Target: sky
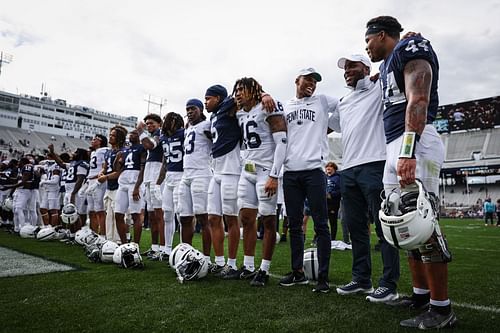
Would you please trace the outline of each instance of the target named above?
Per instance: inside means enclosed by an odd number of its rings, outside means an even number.
[[[242,77],[253,77],[276,99],[285,101],[293,97],[295,92],[294,80],[300,68],[313,67],[324,77],[316,92],[340,97],[347,93],[342,71],[336,64],[340,57],[355,53],[365,53],[364,35],[366,22],[374,16],[389,15],[397,18],[405,30],[421,32],[432,44],[440,60],[439,92],[441,105],[500,95],[500,1],[428,0],[333,1],[329,0],[298,1],[294,0],[232,0],[188,0],[178,1],[156,0],[133,1],[125,0],[17,0],[3,3],[0,13],[0,51],[12,56],[12,62],[1,67],[0,90],[38,96],[43,88],[54,99],[64,99],[71,104],[91,107],[101,111],[142,118],[149,112],[161,113],[158,104],[163,104],[161,114],[172,111],[185,114],[185,102],[192,97],[203,100],[206,89],[213,84],[222,84],[231,92],[235,81]],[[378,72],[378,64],[373,64],[372,73]]]

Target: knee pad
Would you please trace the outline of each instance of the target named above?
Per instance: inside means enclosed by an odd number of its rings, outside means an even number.
[[[223,200],[223,201],[230,200],[236,200],[237,198],[237,192],[238,188],[237,184],[227,183],[226,183],[222,185],[221,192]]]
[[[421,254],[421,259],[423,263],[446,263],[451,261],[451,254],[448,249],[446,241],[443,236],[443,242],[439,242],[435,231],[430,240],[425,244],[419,247],[419,251]]]

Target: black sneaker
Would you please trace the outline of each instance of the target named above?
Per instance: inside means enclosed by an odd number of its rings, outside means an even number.
[[[329,293],[330,291],[330,287],[328,281],[324,280],[319,280],[316,285],[312,290],[313,292],[320,293]]]
[[[245,266],[242,266],[239,271],[240,271],[240,275],[239,278],[243,280],[249,279],[253,279],[256,276],[257,272],[256,270],[252,271],[248,270]]]
[[[241,272],[239,269],[235,269],[231,267],[227,266],[230,268],[220,277],[225,280],[231,280],[240,279]]]
[[[305,285],[309,283],[304,273],[305,272],[294,271],[289,273],[282,278],[279,283],[281,286],[285,286],[287,287],[295,285]]]
[[[398,307],[402,307],[414,310],[424,310],[428,308],[430,303],[430,294],[420,295],[413,294],[412,296],[404,296],[398,299],[387,302],[385,304]]]
[[[260,269],[256,272],[251,282],[250,283],[251,286],[259,287],[263,287],[268,282],[269,278],[269,274],[266,272]]]
[[[400,324],[403,327],[414,328],[418,328],[423,330],[428,329],[439,329],[448,327],[452,327],[457,323],[457,318],[453,311],[451,311],[447,314],[441,314],[431,308],[429,310],[413,318],[401,321]]]
[[[225,265],[222,266],[215,264],[211,267],[210,272],[210,273],[217,277],[220,277],[222,272],[224,271],[227,266]]]
[[[282,234],[280,238],[280,243],[286,242],[287,240],[287,236],[284,234]]]
[[[157,251],[152,250],[152,248],[149,248],[148,250],[142,253],[141,252],[141,256],[145,256],[148,257],[154,254]]]
[[[347,284],[343,286],[336,288],[337,293],[341,295],[348,295],[352,294],[363,293],[368,294],[373,293],[374,290],[372,286],[368,284],[364,285],[360,283],[355,281],[352,281]]]

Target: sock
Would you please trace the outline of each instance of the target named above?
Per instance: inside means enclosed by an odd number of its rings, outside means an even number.
[[[210,266],[211,262],[212,264],[210,256],[205,256],[205,260],[209,263]]]
[[[152,250],[156,252],[158,252],[160,248],[158,244],[152,244],[151,247]]]
[[[160,245],[159,247],[159,251],[161,252],[165,252],[165,246],[164,245]]]
[[[442,301],[431,300],[433,299],[430,300],[431,306],[430,304],[431,309],[443,315],[446,315],[450,313],[451,311],[451,303],[449,299]]]
[[[272,261],[268,260],[262,259],[261,266],[260,265],[260,270],[265,271],[267,273],[269,273],[271,262]]]
[[[254,257],[255,256],[246,256],[245,254],[244,259],[244,263],[243,263],[246,269],[252,272],[255,270]]]
[[[126,240],[130,242],[131,238],[131,234],[130,233],[126,233]]]
[[[215,262],[217,266],[223,266],[225,265],[225,261],[224,256],[216,256],[215,258]]]
[[[425,289],[413,287],[413,293],[417,295],[427,295],[431,292],[430,291],[429,289]]]
[[[236,258],[232,259],[229,258],[227,262],[228,266],[236,270],[237,269],[236,262]]]

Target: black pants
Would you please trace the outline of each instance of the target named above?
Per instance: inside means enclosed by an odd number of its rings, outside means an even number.
[[[334,198],[327,200],[327,210],[328,218],[330,225],[331,239],[335,241],[337,233],[338,228],[337,226],[338,214],[340,206],[340,197],[338,198]]]
[[[328,276],[331,247],[331,241],[327,218],[326,187],[326,178],[324,172],[320,169],[300,171],[288,171],[284,173],[283,182],[284,194],[289,226],[292,270],[296,271],[303,268],[304,238],[302,229],[304,200],[307,198],[311,210],[311,214],[314,224],[314,228],[317,239],[318,263],[319,261],[318,274],[318,278],[328,280]]]
[[[396,289],[396,285],[400,275],[399,251],[393,247],[385,240],[378,217],[378,212],[380,208],[381,202],[380,194],[383,189],[383,185],[382,180],[385,161],[380,161],[356,166],[340,172],[341,176],[341,191],[343,199],[343,215],[349,230],[352,246],[352,254],[353,258],[352,267],[352,280],[364,284],[371,284],[371,275],[372,271],[370,246],[369,221],[368,215],[371,214],[375,223],[376,234],[381,241],[381,252],[383,264],[383,275],[379,281],[379,286],[387,287],[391,289]]]

